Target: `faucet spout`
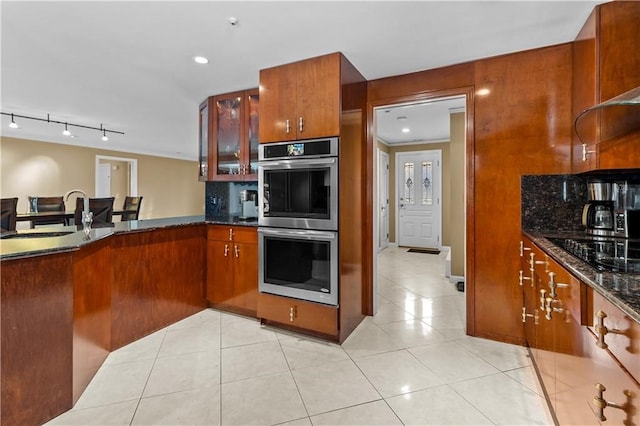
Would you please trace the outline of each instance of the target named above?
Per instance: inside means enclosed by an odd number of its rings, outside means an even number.
[[[64,197],[65,201],[68,201],[69,196],[74,193],[78,193],[82,195],[83,197],[83,213],[86,214],[89,212],[89,200],[86,194],[83,190],[77,189],[72,189],[66,193]]]

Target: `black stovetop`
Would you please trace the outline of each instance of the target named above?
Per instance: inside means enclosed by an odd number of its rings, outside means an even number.
[[[574,256],[586,262],[598,270],[610,272],[636,274],[640,273],[640,241],[621,238],[591,236],[593,237],[573,238],[548,238],[549,241],[570,253]]]

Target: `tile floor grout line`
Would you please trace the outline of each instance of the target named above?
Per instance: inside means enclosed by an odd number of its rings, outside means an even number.
[[[129,423],[129,426],[132,426],[140,405],[142,399],[152,374],[157,361],[163,344],[167,335],[167,327],[164,328],[165,331],[159,346],[158,347],[157,352],[143,388],[138,399],[135,409],[133,410],[133,414]]]

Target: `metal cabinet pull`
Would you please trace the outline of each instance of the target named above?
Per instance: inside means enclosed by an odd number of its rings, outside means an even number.
[[[599,421],[603,422],[607,420],[604,414],[604,409],[608,407],[619,409],[623,410],[628,416],[632,413],[629,413],[627,409],[631,407],[633,394],[630,390],[624,390],[623,392],[627,399],[626,403],[620,404],[611,402],[604,399],[604,391],[606,391],[606,387],[600,383],[595,383],[594,386],[597,392],[593,399],[593,403],[597,409],[596,417],[597,417]]]
[[[229,248],[227,244],[225,244],[224,251],[224,256],[226,257],[228,256]]]
[[[532,281],[531,277],[525,277],[523,272],[521,269],[519,272],[519,285],[522,286],[523,286],[523,281],[525,281],[527,280],[531,281],[531,285],[533,288],[533,279]]]
[[[627,335],[628,334],[624,331],[616,329],[610,329],[604,325],[604,320],[608,315],[603,311],[601,310],[596,313],[597,323],[594,328],[595,329],[595,333],[598,339],[596,342],[597,346],[602,349],[607,349],[608,345],[605,341],[605,336],[610,333],[613,334]]]
[[[556,283],[555,279],[555,275],[557,275],[553,272],[548,272],[549,278],[549,282],[548,284],[550,288],[550,297],[555,298],[557,297],[556,288],[565,288],[569,287],[569,284],[561,283]]]
[[[287,119],[285,123],[286,131],[287,134],[289,134],[291,130],[290,122],[291,121]]]
[[[234,249],[235,257],[238,258],[239,256],[239,249],[238,245],[234,245]]]
[[[546,302],[546,290],[542,289],[540,291],[540,310],[544,312],[545,312]]]
[[[552,320],[552,313],[554,312],[561,313],[565,312],[564,308],[561,306],[562,307],[557,307],[553,306],[554,302],[560,303],[561,304],[560,300],[549,297],[548,296],[545,300],[545,318],[548,320]]]
[[[587,144],[582,144],[582,161],[585,162],[587,161],[587,156],[596,153],[596,151],[589,151],[587,148]]]
[[[296,315],[296,310],[295,306],[291,306],[290,309],[289,316],[290,314],[290,322],[293,322]]]
[[[298,124],[299,128],[299,132],[302,133],[304,128],[303,117],[299,117]]]
[[[230,228],[229,231],[229,241],[232,241],[233,239],[234,233],[232,228]]]
[[[534,324],[539,324],[539,318],[536,310],[533,314],[527,314],[526,311],[526,307],[522,307],[522,322],[525,323],[527,317],[532,317],[534,320]]]
[[[520,241],[520,254],[521,258],[523,256],[525,251],[530,251],[531,249],[532,248],[524,247],[524,242],[522,241]]]

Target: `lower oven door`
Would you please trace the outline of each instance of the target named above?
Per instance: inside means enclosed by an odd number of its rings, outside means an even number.
[[[259,241],[259,292],[274,294],[332,305],[338,305],[338,232],[260,227],[258,231]]]

